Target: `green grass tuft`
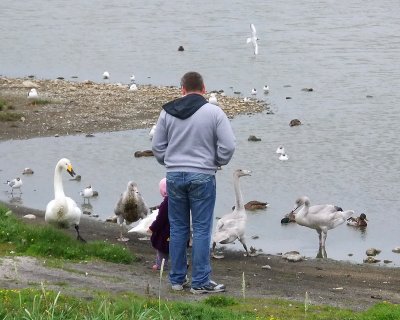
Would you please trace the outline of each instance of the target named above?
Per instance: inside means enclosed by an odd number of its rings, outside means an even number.
[[[3,122],[17,121],[20,120],[23,115],[22,113],[11,112],[5,111],[1,111],[0,114],[0,121]]]
[[[205,304],[214,307],[225,307],[230,306],[237,305],[239,302],[232,297],[227,296],[223,296],[215,295],[207,298],[204,301]]]
[[[120,245],[99,241],[95,241],[84,244],[76,240],[67,234],[50,226],[32,226],[18,219],[14,216],[5,214],[9,209],[0,206],[0,252],[14,251],[17,254],[23,254],[32,256],[61,258],[71,260],[89,260],[93,258],[98,258],[107,261],[117,263],[129,264],[136,260],[133,254],[128,250]]]
[[[45,99],[39,99],[35,100],[34,104],[39,105],[46,105],[52,103],[52,101]]]

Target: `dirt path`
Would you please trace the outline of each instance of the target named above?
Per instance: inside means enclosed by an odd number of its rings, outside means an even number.
[[[298,262],[289,262],[280,256],[262,255],[255,257],[244,257],[240,252],[227,252],[224,260],[212,260],[214,279],[227,285],[227,294],[238,297],[242,296],[242,274],[245,273],[246,285],[246,297],[281,298],[296,301],[304,301],[306,291],[312,304],[323,304],[361,310],[381,301],[400,303],[400,268],[382,267],[365,264],[355,264],[319,259],[314,259]],[[130,241],[126,244],[128,249],[140,257],[140,261],[129,265],[123,265],[96,261],[75,263],[65,262],[63,268],[50,268],[46,266],[45,259],[36,259],[28,257],[0,257],[2,267],[0,271],[0,286],[4,288],[19,288],[32,287],[39,288],[42,281],[46,288],[89,298],[94,290],[105,290],[119,292],[129,291],[157,297],[159,288],[159,274],[150,270],[154,257],[154,252],[149,242],[139,240],[134,234],[129,234]],[[105,223],[84,218],[81,222],[81,231],[87,240],[107,240],[114,243],[118,233],[118,225],[111,223]],[[187,290],[181,294],[170,291],[166,276],[163,277],[161,294],[163,298],[171,300],[190,300],[203,299],[205,296],[194,296]],[[42,211],[7,205],[20,217],[31,212],[39,217],[31,223],[44,223]],[[74,230],[68,230],[71,234],[75,236]],[[270,265],[270,269],[264,266]]]

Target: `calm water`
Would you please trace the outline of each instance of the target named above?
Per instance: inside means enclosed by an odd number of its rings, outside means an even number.
[[[231,172],[238,167],[252,170],[254,174],[241,180],[245,200],[267,200],[271,205],[267,210],[249,215],[247,244],[271,253],[297,250],[309,257],[315,257],[318,251],[317,232],[297,225],[280,226],[280,218],[291,209],[296,198],[301,195],[309,196],[312,204],[333,203],[344,208],[366,213],[370,223],[365,233],[344,225],[328,232],[327,253],[330,258],[361,262],[368,247],[382,248],[379,258],[393,260],[391,265],[400,266],[400,255],[392,254],[391,249],[400,245],[398,210],[400,203],[398,196],[400,113],[396,105],[400,99],[400,27],[398,23],[400,8],[397,1],[293,1],[263,3],[259,1],[203,1],[201,6],[183,2],[111,1],[44,1],[34,0],[27,2],[2,0],[0,6],[3,17],[0,21],[0,74],[13,77],[33,74],[40,78],[71,77],[100,81],[104,70],[111,73],[111,81],[128,83],[131,73],[135,74],[138,83],[177,85],[182,74],[194,68],[204,75],[208,89],[223,89],[227,92],[240,91],[246,96],[254,86],[259,90],[258,98],[266,99],[274,113],[238,117],[231,122],[239,144],[231,164],[218,173],[217,183],[218,193],[215,217],[228,212],[234,201]],[[23,193],[20,204],[42,210],[53,196],[52,183],[54,167],[59,158],[66,156],[71,159],[77,173],[83,176],[81,183],[64,179],[65,192],[81,204],[79,190],[91,183],[100,196],[92,201],[92,211],[103,219],[111,215],[114,205],[129,179],[137,181],[148,204],[155,205],[161,201],[157,186],[165,171],[152,158],[133,158],[133,151],[149,148],[148,129],[96,135],[93,139],[77,136],[0,142],[0,181],[20,175],[24,167],[32,167],[36,173],[30,177],[24,176]],[[251,45],[246,45],[250,23],[255,23],[259,38],[259,56],[253,57]],[[281,144],[285,146],[290,159],[286,162],[279,161],[274,151]],[[11,201],[7,185],[2,185],[0,200]],[[291,128],[287,124],[294,118],[300,118],[304,126]],[[251,143],[246,140],[251,133],[261,138],[261,142]],[[261,88],[266,83],[270,85],[270,94],[264,97]],[[183,53],[176,52],[179,45],[186,47]],[[313,92],[300,91],[305,87],[313,87]],[[259,239],[250,239],[257,234]]]

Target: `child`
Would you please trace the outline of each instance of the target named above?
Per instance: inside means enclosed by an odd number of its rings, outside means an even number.
[[[154,270],[160,270],[161,268],[162,259],[165,259],[165,268],[167,265],[169,254],[169,246],[170,226],[168,218],[168,199],[166,187],[166,178],[163,178],[159,183],[159,188],[161,196],[164,198],[158,209],[158,214],[155,220],[148,229],[151,233],[151,241],[153,248],[157,249],[156,261],[152,268]]]

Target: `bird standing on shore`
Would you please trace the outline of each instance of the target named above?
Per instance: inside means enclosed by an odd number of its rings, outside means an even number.
[[[30,100],[32,104],[36,105],[36,101],[38,98],[38,93],[36,89],[34,88],[33,88],[28,92],[27,96],[28,100]]]
[[[88,186],[81,191],[80,190],[80,194],[84,199],[84,205],[86,201],[87,198],[88,202],[88,205],[90,202],[90,198],[94,196],[94,192],[91,185]]]
[[[254,48],[254,55],[258,55],[258,46],[257,41],[259,40],[257,36],[256,29],[254,25],[255,24],[250,24],[251,32],[251,37],[247,38],[247,44],[252,43],[252,44]]]
[[[125,221],[126,224],[130,224],[146,217],[149,211],[149,210],[142,196],[139,191],[136,183],[132,181],[129,181],[126,189],[121,195],[116,204],[114,211],[121,229],[120,230],[120,237],[116,239],[119,241],[126,241],[130,240],[122,235],[123,222]]]
[[[215,231],[213,236],[212,255],[215,258],[222,258],[224,257],[215,254],[216,243],[226,244],[234,242],[236,239],[241,242],[246,252],[247,256],[249,256],[249,252],[246,245],[244,236],[247,218],[246,211],[244,205],[243,198],[239,183],[239,178],[243,176],[250,176],[252,172],[248,170],[236,169],[233,174],[234,182],[235,200],[235,204],[234,208],[232,212],[223,216],[222,218],[218,220]]]
[[[19,177],[16,178],[11,180],[7,180],[7,182],[6,182],[11,188],[11,195],[13,195],[13,193],[14,189],[18,189],[20,193],[21,194],[22,194],[21,189],[22,183],[23,185],[21,178]]]
[[[49,202],[46,207],[45,217],[45,221],[58,227],[67,228],[73,225],[77,233],[77,239],[83,242],[87,242],[80,236],[79,227],[80,219],[82,214],[81,210],[72,198],[65,196],[63,188],[62,177],[62,172],[65,171],[73,177],[74,177],[75,173],[72,167],[70,160],[63,158],[58,161],[58,162],[55,168],[54,177],[54,199]]]
[[[218,105],[217,96],[216,98],[216,93],[210,93],[209,101],[208,102],[215,105]]]

